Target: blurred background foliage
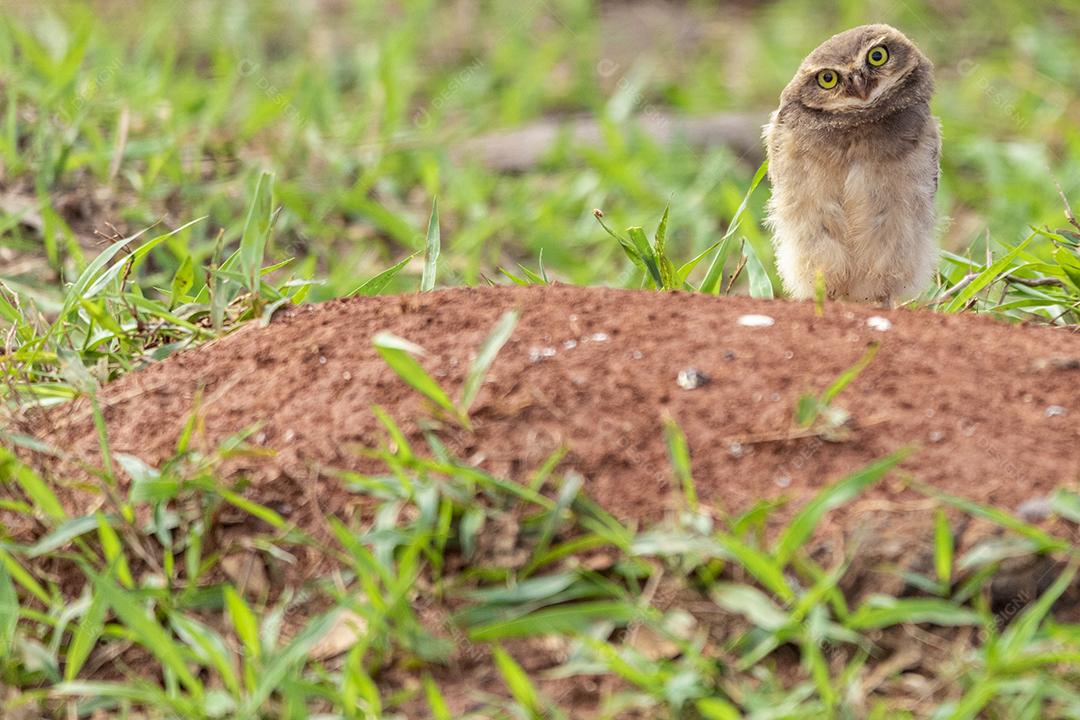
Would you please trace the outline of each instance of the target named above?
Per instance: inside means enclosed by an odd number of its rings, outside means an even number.
[[[716,241],[737,209],[760,158],[723,147],[657,144],[638,129],[635,117],[751,112],[764,121],[804,54],[834,32],[865,22],[888,22],[904,30],[936,61],[938,88],[933,107],[941,119],[945,144],[940,197],[943,248],[980,258],[988,238],[1009,246],[1029,234],[1031,226],[1065,225],[1055,181],[1074,199],[1080,197],[1080,3],[779,0],[723,2],[532,0],[498,2],[411,0],[395,2],[194,0],[190,2],[6,2],[0,30],[0,279],[47,311],[61,302],[61,289],[107,242],[99,233],[124,235],[158,222],[168,231],[203,215],[208,218],[165,240],[138,270],[143,287],[166,287],[189,255],[196,268],[208,262],[218,241],[237,243],[259,172],[274,171],[278,215],[267,261],[293,258],[292,275],[323,280],[308,297],[316,300],[346,293],[364,279],[422,247],[432,199],[438,196],[444,237],[439,282],[475,284],[519,263],[534,267],[541,252],[550,277],[579,284],[638,285],[630,263],[591,216],[600,207],[616,228],[643,224],[650,233],[670,203],[669,254],[688,259]],[[525,172],[493,173],[462,142],[536,121],[563,121],[581,116],[600,118],[601,144],[589,149],[561,141]],[[741,230],[761,258],[772,256],[760,221],[765,185],[754,196]],[[389,289],[414,288],[423,260],[417,256]]]

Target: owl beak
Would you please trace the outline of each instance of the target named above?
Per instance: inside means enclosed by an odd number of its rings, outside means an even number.
[[[862,73],[857,72],[849,75],[848,94],[865,101],[869,98],[871,87],[869,79]]]

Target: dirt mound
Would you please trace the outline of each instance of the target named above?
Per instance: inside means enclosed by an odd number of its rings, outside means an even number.
[[[422,364],[452,392],[457,392],[472,356],[505,309],[519,308],[521,319],[489,374],[472,412],[474,433],[448,428],[445,438],[453,451],[495,473],[523,480],[562,445],[569,450],[561,466],[584,475],[587,493],[621,518],[655,519],[680,505],[681,491],[670,470],[661,419],[674,417],[686,432],[701,502],[736,512],[764,498],[790,497],[796,506],[831,481],[905,445],[921,446],[901,467],[909,475],[947,491],[1008,509],[1080,479],[1080,413],[1076,390],[1080,375],[1080,336],[1065,330],[1007,325],[989,319],[831,304],[819,318],[812,304],[555,286],[528,288],[455,289],[424,295],[347,299],[280,312],[268,328],[249,325],[234,334],[126,376],[104,388],[101,397],[112,449],[156,464],[169,457],[201,389],[203,428],[197,440],[210,450],[230,435],[258,425],[248,441],[271,452],[230,459],[228,471],[250,475],[249,495],[310,530],[325,513],[347,514],[356,499],[329,470],[364,468],[356,449],[386,440],[371,408],[379,403],[417,440],[426,405],[387,366],[371,345],[374,334],[385,329],[427,348]],[[882,344],[874,360],[836,402],[853,416],[850,431],[842,442],[793,436],[793,410],[802,395],[820,392],[861,357],[874,340]],[[96,463],[100,453],[87,402],[75,402],[45,417],[39,436],[87,463]],[[920,522],[928,503],[895,480],[877,488],[847,512],[887,509],[889,528],[901,533],[905,518]],[[690,368],[709,378],[701,387],[686,390],[676,379]],[[746,314],[768,315],[776,322],[764,328],[739,324]],[[74,489],[65,498],[77,505]]]

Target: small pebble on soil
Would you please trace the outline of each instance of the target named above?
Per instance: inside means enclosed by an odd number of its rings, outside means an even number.
[[[769,327],[775,324],[775,320],[768,315],[752,314],[746,314],[740,316],[737,320],[737,324],[747,327]]]
[[[872,329],[882,332],[890,330],[892,326],[891,320],[881,316],[873,316],[867,319],[866,324]]]
[[[709,383],[711,379],[708,375],[696,368],[691,367],[680,370],[676,379],[677,384],[682,388],[686,390],[692,390],[703,386]]]

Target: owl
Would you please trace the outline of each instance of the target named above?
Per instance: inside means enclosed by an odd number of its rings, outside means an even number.
[[[767,208],[767,224],[772,231],[779,274],[792,298],[813,298],[819,272],[829,298],[878,303],[886,307],[920,292],[928,283],[936,264],[934,199],[938,185],[940,145],[939,123],[928,107],[933,91],[933,65],[905,35],[889,25],[875,24],[853,28],[828,39],[807,56],[781,95],[779,107],[763,130],[772,192]]]

